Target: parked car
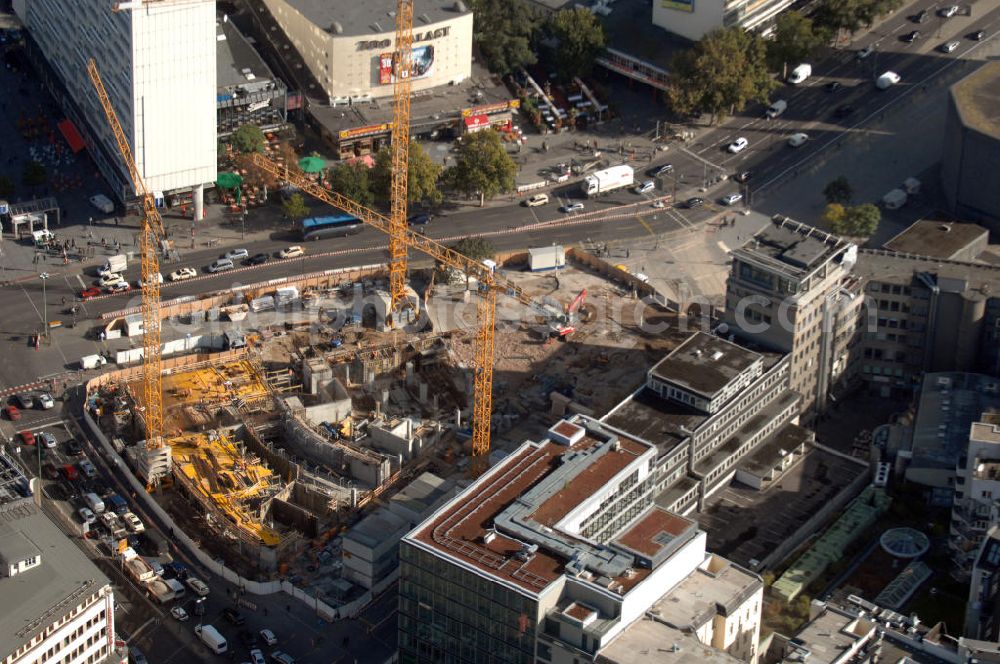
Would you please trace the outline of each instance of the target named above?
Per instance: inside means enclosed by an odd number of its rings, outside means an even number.
[[[62,472],[66,480],[72,482],[78,480],[79,474],[77,467],[71,464],[66,464],[62,466]]]
[[[14,398],[15,402],[21,409],[26,410],[32,409],[35,403],[34,396],[28,393],[18,393]]]
[[[305,255],[305,251],[303,247],[295,245],[282,249],[279,253],[279,257],[282,259],[288,259],[300,257]]]
[[[77,513],[83,523],[91,524],[96,522],[96,517],[92,510],[87,507],[80,507],[77,511]]]
[[[124,279],[121,274],[112,272],[102,276],[96,281],[97,285],[103,288],[107,288],[116,283],[123,283]]]
[[[939,46],[939,50],[944,53],[950,53],[954,51],[959,47],[960,43],[959,41],[950,41]]]
[[[235,268],[235,264],[231,259],[225,258],[221,258],[216,260],[207,267],[208,272],[215,273],[231,270]]]
[[[85,459],[78,462],[78,467],[85,477],[89,479],[93,479],[97,476],[97,472],[95,467],[89,460]]]
[[[132,512],[127,512],[122,515],[122,520],[130,531],[137,534],[143,533],[145,529],[144,525],[140,519]]]
[[[270,260],[270,256],[265,253],[258,253],[243,261],[244,265],[250,266],[264,264]]]
[[[722,197],[721,202],[723,205],[730,206],[734,205],[738,202],[743,198],[741,193],[732,193]]]
[[[919,39],[921,35],[920,31],[915,30],[901,36],[900,39],[905,42],[912,43]]]
[[[18,432],[17,436],[21,443],[22,444],[31,446],[35,445],[36,441],[34,434],[28,430],[25,430]]]
[[[53,449],[57,447],[57,441],[54,435],[47,432],[41,431],[36,435],[36,439],[47,449]]]
[[[232,249],[226,252],[221,258],[229,259],[231,261],[235,262],[235,261],[247,259],[249,257],[249,253],[247,249],[243,248],[235,248],[237,249]]]
[[[946,18],[950,18],[956,15],[959,11],[959,7],[954,5],[946,7],[939,10],[938,13],[941,17]]]
[[[272,646],[277,644],[277,639],[275,635],[272,630],[268,629],[262,629],[259,633],[261,638],[267,646]]]
[[[130,664],[148,664],[148,661],[145,656],[140,649],[136,646],[131,646],[129,649],[129,658]]]
[[[264,657],[263,652],[259,649],[254,648],[250,650],[249,654],[251,658],[251,664],[266,664],[266,661]]]
[[[3,412],[4,416],[10,421],[17,421],[21,418],[20,410],[16,407],[18,406],[11,405],[4,407]]]
[[[189,576],[186,580],[186,583],[189,588],[199,596],[204,597],[208,595],[210,591],[208,586],[198,578]]]
[[[74,439],[69,439],[71,440],[66,441],[66,451],[68,455],[73,456],[77,456],[82,455],[83,451],[82,447],[78,441]]]
[[[45,463],[42,467],[42,473],[47,479],[54,480],[58,480],[60,476],[57,467],[52,463]]]
[[[654,177],[658,177],[669,173],[674,170],[674,166],[668,163],[660,166],[652,171],[650,174]]]
[[[689,209],[693,209],[702,207],[705,203],[704,199],[698,197],[689,198],[686,202],[686,207]]]
[[[739,137],[728,145],[727,150],[729,153],[736,154],[743,151],[749,144],[748,140],[744,137]]]
[[[271,656],[272,660],[281,664],[295,664],[295,659],[290,655],[281,651],[272,651]]]
[[[223,617],[232,624],[236,626],[241,626],[245,624],[246,620],[240,613],[238,610],[232,607],[225,607],[222,612]],[[189,587],[191,584],[191,580],[189,580]]]
[[[565,205],[560,208],[562,212],[566,213],[575,212],[581,211],[585,209],[585,205],[580,202],[573,202]]]
[[[788,142],[788,146],[795,148],[800,147],[806,143],[809,137],[806,133],[798,132],[789,137]]]
[[[171,615],[177,620],[183,622],[188,620],[189,616],[183,607],[177,606],[173,606],[170,611]]]
[[[54,408],[55,402],[51,395],[47,393],[43,393],[37,396],[36,403],[42,410],[46,410]]]
[[[193,268],[186,267],[173,271],[168,277],[171,282],[181,281],[193,278],[197,276],[197,271]]]
[[[525,203],[527,207],[532,207],[541,206],[546,204],[549,202],[549,198],[547,194],[536,194],[526,199]]]
[[[753,174],[751,170],[745,170],[738,173],[733,176],[733,179],[741,183],[746,183],[752,178]]]
[[[412,226],[425,226],[430,223],[432,218],[431,215],[423,213],[420,213],[412,215],[408,218],[408,224]]]
[[[655,182],[651,181],[646,181],[637,186],[635,190],[637,194],[641,194],[649,192],[655,190]]]
[[[100,288],[96,287],[89,287],[79,292],[79,298],[85,301],[99,296],[103,294],[103,292]]]

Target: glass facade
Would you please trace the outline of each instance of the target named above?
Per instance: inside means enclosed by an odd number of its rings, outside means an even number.
[[[398,626],[399,632],[399,661],[405,664],[531,664],[534,660],[537,601],[461,568],[404,541],[400,546],[400,572]]]

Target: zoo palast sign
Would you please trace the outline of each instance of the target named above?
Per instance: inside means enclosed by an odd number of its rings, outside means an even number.
[[[448,36],[450,33],[450,26],[446,26],[437,29],[424,32],[414,32],[413,39],[414,44],[421,42],[425,42]],[[380,40],[361,40],[356,42],[356,50],[360,51],[364,51],[389,48],[393,40],[388,38]]]

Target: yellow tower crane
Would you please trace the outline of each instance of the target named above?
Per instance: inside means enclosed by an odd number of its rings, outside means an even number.
[[[163,413],[161,359],[160,267],[156,249],[160,238],[164,237],[163,223],[155,204],[154,198],[146,187],[133,157],[131,149],[99,74],[94,59],[88,59],[87,69],[134,185],[142,197],[143,217],[140,232],[142,314],[143,322],[143,416],[146,432],[146,451],[163,448]]]
[[[389,239],[390,315],[399,313],[410,304],[406,297],[407,257],[408,248],[404,238],[407,227],[408,195],[408,169],[411,90],[413,26],[413,0],[397,0],[395,52],[393,59],[394,83],[393,87],[394,109],[391,142],[392,171],[391,176],[391,205]]]
[[[491,268],[405,226],[402,230],[402,239],[406,246],[425,254],[443,264],[476,278],[479,284],[480,299],[477,304],[477,330],[475,338],[474,394],[472,438],[472,446],[477,468],[482,468],[490,449],[490,436],[492,409],[492,392],[495,346],[496,295],[501,292],[527,306],[546,320],[547,325],[557,331],[568,329],[569,317],[556,307],[535,301],[512,281],[494,272]],[[390,219],[337,193],[328,191],[303,175],[288,170],[257,153],[251,157],[255,165],[297,187],[315,198],[355,216],[383,233],[391,235],[392,223]]]

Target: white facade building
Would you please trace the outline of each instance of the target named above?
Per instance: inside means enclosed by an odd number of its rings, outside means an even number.
[[[1000,523],[1000,448],[1000,417],[991,414],[983,416],[992,422],[975,422],[971,424],[967,451],[963,456],[965,463],[958,465],[950,531],[950,543],[954,561],[966,572],[970,570],[989,528]]]
[[[670,32],[692,40],[698,40],[711,31],[718,28],[738,26],[748,30],[765,30],[770,27],[777,15],[792,4],[792,0],[653,0],[652,20],[654,24]]]
[[[48,64],[54,79],[47,80],[61,105],[85,138],[101,171],[119,198],[130,199],[135,191],[86,69],[88,59],[93,57],[149,191],[165,193],[192,191],[197,215],[200,219],[204,184],[216,180],[216,36],[214,0],[135,0],[135,8],[113,12],[112,3],[102,0],[20,0],[17,9],[38,52]]]

